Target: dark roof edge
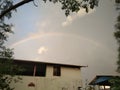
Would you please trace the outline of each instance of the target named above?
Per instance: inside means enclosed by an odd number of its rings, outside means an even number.
[[[89,83],[89,85],[93,85],[92,84],[97,78],[102,77],[115,77],[119,75],[96,75]]]
[[[32,61],[28,60],[16,59],[14,59],[14,61],[27,62],[40,63],[51,65],[59,65],[63,66],[76,67],[80,67],[78,68],[85,67],[89,67],[87,66],[83,66],[71,64],[67,64],[59,63],[45,62],[41,61],[36,61],[30,60]]]

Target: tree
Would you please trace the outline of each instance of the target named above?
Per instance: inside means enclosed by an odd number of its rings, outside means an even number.
[[[12,24],[6,23],[5,21],[6,19],[10,19],[12,15],[11,16],[12,12],[8,12],[8,13],[3,16],[5,17],[0,18],[0,90],[12,90],[15,88],[11,87],[10,88],[10,83],[14,81],[15,82],[19,81],[22,78],[16,77],[13,76],[18,72],[22,70],[22,68],[19,68],[17,65],[13,64],[13,53],[12,49],[6,47],[5,44],[5,43],[7,40],[9,33],[13,33],[12,28]],[[13,1],[11,0],[0,0],[0,13],[2,13],[10,7],[13,6]]]
[[[65,14],[67,17],[70,13],[71,12],[77,12],[81,9],[79,8],[83,8],[87,11],[85,12],[88,12],[90,7],[92,9],[96,6],[98,6],[98,1],[100,0],[78,0],[80,1],[76,0],[49,0],[50,2],[57,3],[61,3],[62,4],[62,8],[60,9],[65,10]],[[10,5],[9,6],[5,6],[5,7],[0,14],[0,19],[4,17],[8,12],[10,14],[7,14],[11,16],[11,10],[13,10],[23,5],[32,1],[34,2],[34,0],[21,0],[23,1],[16,3],[18,4],[13,5],[13,1],[11,0],[12,1],[6,0],[5,1],[8,1],[6,2],[5,3],[11,2],[10,3]],[[46,3],[48,0],[42,0]],[[3,1],[5,0],[1,0],[3,3],[5,2]]]
[[[117,70],[116,70],[119,74],[120,72],[120,0],[115,0],[116,5],[116,9],[118,12],[117,22],[116,22],[115,26],[115,30],[114,35],[118,43],[118,55],[117,66]],[[112,83],[111,89],[112,87],[112,90],[120,90],[120,76],[116,76],[112,78],[113,79],[109,81]]]
[[[115,30],[116,30],[114,34],[115,37],[118,43],[118,47],[119,45],[118,50],[118,59],[117,63],[118,67],[117,68],[117,72],[119,72],[120,74],[120,12],[117,18],[117,21],[115,25]],[[119,12],[119,9],[118,10]]]
[[[8,72],[8,70],[12,71],[8,68],[11,68],[12,64],[11,62],[13,61],[9,59],[13,58],[12,57],[13,53],[11,49],[7,48],[6,47],[4,44],[8,37],[8,34],[6,33],[12,33],[11,26],[13,25],[5,23],[5,21],[3,17],[1,20],[0,18],[0,89],[3,90],[6,88],[6,90],[10,90],[13,89],[9,87],[9,83],[10,83],[12,79],[10,78],[12,77],[8,78],[4,75]],[[0,12],[1,12],[6,8],[7,8],[12,5],[12,2],[10,1],[5,1],[7,0],[3,1],[0,1]],[[9,13],[4,16],[4,17],[9,18],[11,17],[11,12],[9,12]],[[7,58],[4,62],[2,58]]]
[[[114,35],[116,38],[119,46],[118,51],[118,59],[117,63],[118,67],[117,68],[117,72],[119,72],[120,74],[120,14],[117,18],[117,24],[116,22],[115,27],[116,31],[115,31]]]
[[[111,85],[112,90],[120,90],[120,77],[118,76],[113,77],[110,81],[111,84],[112,82],[112,87]]]

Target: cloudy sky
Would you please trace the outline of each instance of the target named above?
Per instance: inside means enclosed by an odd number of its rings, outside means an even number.
[[[54,4],[47,2],[46,4],[44,3],[40,0],[35,0],[35,3],[39,6],[37,7],[36,8],[32,2],[25,5],[19,8],[18,7],[17,13],[13,13],[13,18],[8,22],[12,22],[14,25],[14,34],[9,36],[10,37],[7,44],[9,47],[14,48],[15,55],[13,56],[17,59],[33,60],[42,61],[53,62],[71,64],[84,65],[89,67],[82,69],[82,74],[85,79],[93,79],[93,76],[94,78],[97,73],[97,75],[102,74],[106,75],[107,74],[116,74],[115,69],[116,69],[117,51],[117,46],[116,41],[113,35],[114,29],[115,20],[117,15],[117,13],[115,10],[115,4],[112,2],[115,0],[100,0],[99,7],[93,10],[90,10],[88,14],[86,14],[84,10],[81,9],[78,13],[72,13],[70,16],[66,17],[59,4]]]

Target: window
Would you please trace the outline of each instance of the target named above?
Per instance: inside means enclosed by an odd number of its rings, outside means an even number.
[[[34,63],[20,63],[22,64],[18,63],[18,66],[21,66],[24,70],[21,72],[16,74],[19,75],[32,76],[38,76],[45,77],[46,75],[46,64],[44,64],[38,63],[40,64]]]
[[[59,65],[55,65],[54,67],[53,65],[53,76],[61,76],[61,67]]]
[[[39,64],[37,65],[36,66],[36,71],[35,76],[39,76],[44,77],[46,76],[46,65],[44,64]]]

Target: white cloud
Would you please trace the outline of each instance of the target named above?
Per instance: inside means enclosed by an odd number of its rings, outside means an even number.
[[[62,23],[62,26],[68,26],[66,25],[71,24],[74,19],[74,16],[68,16],[65,22]]]
[[[75,20],[78,18],[80,18],[84,16],[88,15],[94,12],[96,10],[94,9],[90,9],[88,13],[85,12],[85,9],[81,9],[76,15],[76,13],[72,15],[67,17],[66,19],[67,20],[63,22],[62,25],[64,27],[70,24]]]
[[[45,46],[41,46],[38,50],[38,54],[42,54],[47,52],[48,50]]]

